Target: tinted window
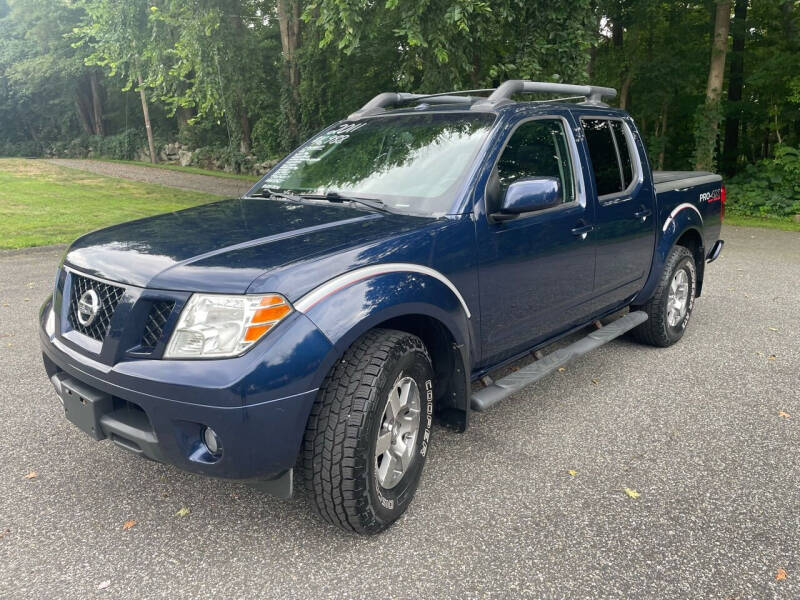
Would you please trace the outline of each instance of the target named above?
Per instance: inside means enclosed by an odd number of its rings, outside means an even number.
[[[352,196],[380,199],[389,207],[401,212],[439,216],[449,210],[466,171],[487,136],[495,117],[489,114],[453,113],[388,116],[347,122],[315,137],[306,145],[289,156],[280,167],[270,173],[258,184],[269,189],[311,194],[339,193]]]
[[[626,190],[633,178],[633,173],[630,149],[624,130],[625,128],[621,121],[610,121],[616,140],[622,167],[622,171],[624,180],[623,186]]]
[[[621,192],[626,187],[622,185],[620,167],[611,128],[608,120],[591,120],[587,119],[582,121],[594,173],[598,196]]]
[[[560,179],[562,190],[563,202],[571,202],[574,198],[573,174],[569,150],[563,125],[560,120],[543,120],[528,121],[518,127],[508,142],[497,165],[497,174],[499,178],[501,194],[504,194],[508,186],[518,179],[530,177],[554,177]]]

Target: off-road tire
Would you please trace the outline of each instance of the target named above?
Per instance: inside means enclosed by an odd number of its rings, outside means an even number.
[[[433,371],[429,355],[422,341],[409,333],[385,329],[374,329],[358,339],[331,370],[320,389],[308,421],[300,459],[303,483],[308,496],[316,511],[324,520],[347,531],[365,534],[377,533],[388,527],[405,512],[416,491],[424,465],[430,441],[433,406]],[[375,464],[376,441],[389,394],[401,375],[411,377],[418,386],[421,410],[413,457],[403,477],[390,489],[384,489],[378,481]]]
[[[697,286],[697,270],[693,255],[690,250],[682,246],[674,246],[668,255],[659,282],[653,295],[649,301],[643,305],[631,308],[631,310],[644,310],[648,315],[648,320],[632,330],[631,334],[638,342],[660,347],[668,347],[680,340],[684,334],[692,313]],[[686,315],[673,327],[668,323],[667,310],[671,283],[677,271],[682,269],[686,271],[689,286]]]

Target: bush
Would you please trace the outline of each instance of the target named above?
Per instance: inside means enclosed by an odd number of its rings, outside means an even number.
[[[253,145],[253,153],[261,160],[271,159],[282,156],[285,152],[282,146],[284,143],[280,136],[275,133],[280,130],[279,121],[272,116],[267,116],[258,120],[253,127],[251,136]]]
[[[244,154],[237,150],[232,149],[228,147],[209,146],[196,149],[193,153],[192,158],[192,165],[214,170],[222,170],[233,173],[249,173],[253,171],[254,165],[253,157]]]
[[[787,146],[781,146],[776,150],[774,159],[766,159],[748,167],[734,177],[726,184],[727,194],[727,210],[734,214],[761,217],[769,216],[778,217],[788,217],[800,213],[800,150]]]
[[[144,133],[137,129],[128,129],[118,134],[97,139],[95,155],[120,160],[132,160],[137,157],[139,149],[148,144]]]
[[[37,142],[30,140],[29,141],[12,143],[13,142],[0,142],[0,156],[13,157],[40,157],[43,153],[41,145]]]
[[[140,149],[147,146],[145,133],[137,129],[129,129],[117,134],[104,137],[84,135],[67,142],[56,142],[47,148],[47,154],[60,158],[107,158],[121,160],[132,160],[137,158]]]

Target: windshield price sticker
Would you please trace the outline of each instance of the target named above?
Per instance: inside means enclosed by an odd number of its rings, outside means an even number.
[[[337,146],[349,138],[351,133],[363,127],[366,122],[345,124],[318,137],[310,145],[294,154],[281,165],[265,183],[266,188],[279,187],[301,165],[317,162],[320,157],[314,155],[329,146]]]

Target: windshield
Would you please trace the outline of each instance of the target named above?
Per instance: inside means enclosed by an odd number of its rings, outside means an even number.
[[[399,212],[436,216],[444,215],[451,207],[463,175],[485,139],[494,120],[494,115],[469,113],[428,114],[390,116],[347,122],[315,137],[305,146],[289,156],[283,164],[258,184],[262,188],[298,194],[310,194],[324,196],[333,192],[341,196],[380,200],[387,208]]]

